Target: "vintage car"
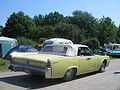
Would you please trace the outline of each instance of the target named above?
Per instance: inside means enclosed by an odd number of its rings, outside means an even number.
[[[12,60],[10,63],[9,69],[13,71],[21,71],[32,74],[32,75],[36,75],[45,76],[45,78],[63,78],[64,81],[68,81],[71,80],[77,75],[83,74],[96,71],[102,72],[105,71],[105,67],[109,65],[109,56],[106,56],[94,55],[90,49],[86,45],[74,44],[55,44],[53,45],[48,45],[43,48],[40,53],[13,53],[12,56]]]
[[[11,60],[11,53],[16,52],[23,52],[21,53],[26,52],[32,53],[37,52],[39,51],[33,47],[29,45],[19,45],[9,50],[5,56],[4,55],[3,59],[10,60]]]
[[[109,56],[116,57],[120,57],[120,49],[116,49],[112,51],[109,53]]]
[[[115,50],[116,50],[120,49],[120,44],[116,44],[114,43],[112,44],[111,42],[110,44],[103,46],[105,47],[99,50],[104,54],[107,53],[108,56],[110,53],[111,52]]]

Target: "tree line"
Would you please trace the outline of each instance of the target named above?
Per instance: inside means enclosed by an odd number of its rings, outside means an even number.
[[[88,11],[83,12],[85,11],[75,10],[77,11],[73,11],[71,16],[64,16],[63,14],[59,14],[61,13],[55,11],[45,15],[39,14],[40,15],[36,15],[32,18],[24,13],[25,12],[20,11],[17,13],[12,13],[8,19],[5,25],[5,27],[1,26],[0,27],[0,32],[2,36],[4,36],[8,37],[21,39],[23,40],[28,39],[33,41],[37,43],[41,43],[45,40],[51,38],[63,38],[72,40],[75,43],[81,44],[85,44],[89,46],[90,48],[94,49],[99,48],[99,47],[104,45],[104,43],[110,43],[108,42],[115,43],[120,43],[120,27],[117,27],[114,23],[110,17],[104,17],[104,16],[100,19],[96,18],[90,13],[86,12]]]

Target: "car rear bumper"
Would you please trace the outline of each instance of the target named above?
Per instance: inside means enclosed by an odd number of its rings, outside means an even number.
[[[42,76],[45,76],[45,78],[51,78],[52,77],[51,72],[51,68],[41,68],[33,67],[25,65],[18,64],[11,62],[10,61],[8,69],[12,70],[10,71],[16,71],[14,72],[18,71],[22,71],[27,73],[34,74]]]

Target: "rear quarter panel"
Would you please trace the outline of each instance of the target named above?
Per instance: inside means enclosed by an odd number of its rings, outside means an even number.
[[[52,63],[51,61],[52,65],[51,63],[52,71],[52,78],[58,78],[63,77],[68,69],[73,68],[77,68],[78,70],[79,66],[79,62],[78,64],[79,59],[76,57],[66,57],[62,58],[58,58],[52,59]]]
[[[72,68],[76,68],[77,70],[76,74],[79,75],[79,74],[84,72],[84,70],[85,72],[87,68],[85,64],[87,63],[84,62],[84,58],[82,58],[78,56],[74,57],[71,57],[57,58],[51,60],[52,65],[51,63],[52,71],[52,78],[59,78],[64,77],[64,76],[67,71],[68,70]]]
[[[58,58],[54,58],[51,60],[52,74],[52,78],[60,78],[64,77],[64,76],[68,69],[69,70],[71,68],[77,68],[77,75],[85,73],[83,72],[86,71],[87,67],[85,62],[83,62],[85,61],[81,59],[84,59],[77,56],[75,57],[68,57]],[[109,57],[107,56],[97,56],[97,64],[96,71],[99,70],[100,67],[104,60],[107,60],[107,66],[109,62]]]
[[[97,70],[99,70],[103,62],[106,61],[106,66],[108,66],[110,61],[110,57],[108,56],[98,56],[97,59],[97,68],[98,66]]]

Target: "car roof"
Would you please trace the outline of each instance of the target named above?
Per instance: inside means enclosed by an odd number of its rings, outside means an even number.
[[[80,44],[68,44],[72,47],[88,47],[88,46]]]
[[[74,43],[70,40],[62,38],[52,38],[48,40],[43,41],[45,42],[43,43],[53,43],[58,44],[56,43],[61,44],[59,43],[64,44],[72,44]]]
[[[52,47],[57,46],[58,46],[59,49],[60,45],[62,47],[68,47],[69,49],[68,48],[69,52],[66,54],[72,56],[77,56],[79,46],[80,47],[88,47],[88,46],[80,44],[54,44],[52,45],[47,45],[43,48],[50,46],[54,46]]]

